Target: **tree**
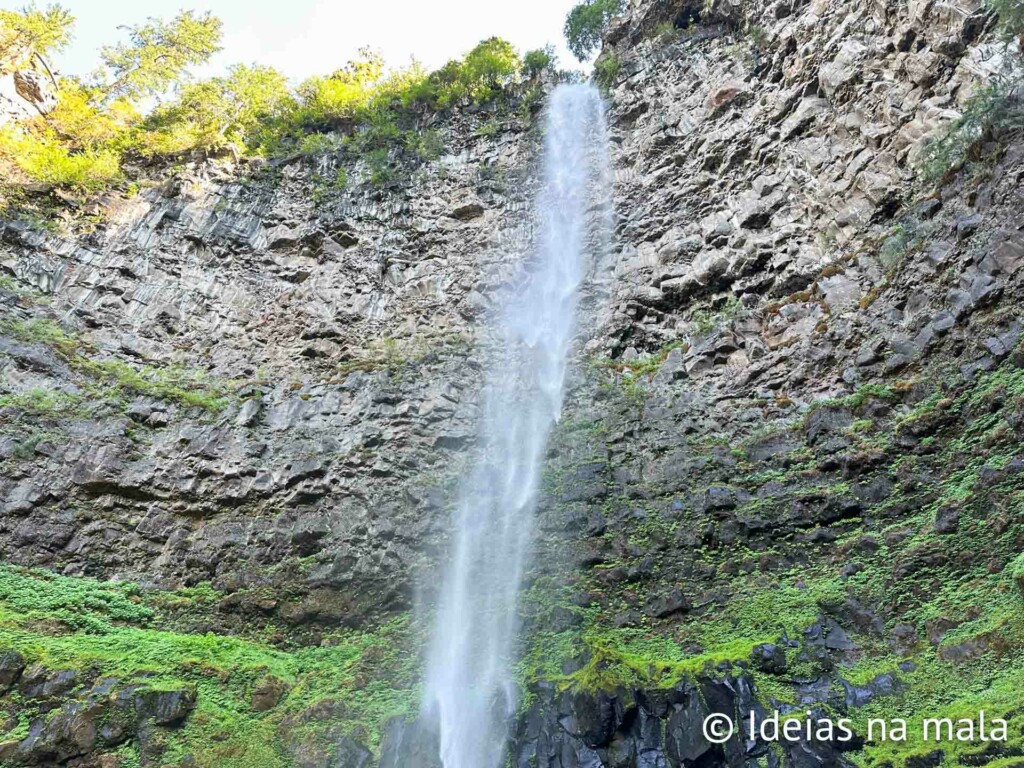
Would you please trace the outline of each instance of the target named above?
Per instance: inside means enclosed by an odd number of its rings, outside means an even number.
[[[624,0],[585,0],[573,8],[568,15],[564,27],[564,33],[569,49],[580,61],[584,61],[600,48],[603,36],[611,22],[622,10]]]
[[[170,21],[150,19],[148,23],[128,28],[130,41],[101,49],[101,58],[105,68],[99,88],[105,99],[127,98],[133,101],[163,93],[185,75],[188,67],[205,63],[220,47],[222,21],[208,13],[199,15],[192,11],[183,11]]]
[[[235,65],[227,75],[183,86],[177,100],[156,110],[144,124],[150,134],[142,137],[143,151],[173,154],[197,148],[209,149],[225,145],[232,145],[241,148],[257,149],[272,140],[283,112],[293,104],[286,78],[271,67],[255,65]]]
[[[557,65],[557,58],[555,52],[554,46],[549,44],[543,48],[532,50],[525,53],[523,57],[523,65],[527,76],[531,78],[535,77],[545,70],[553,70]]]
[[[1024,53],[1024,0],[988,0],[987,6],[997,14],[999,21],[999,29],[1004,39],[1008,42],[1018,40],[1021,44],[1020,49]]]
[[[44,57],[65,47],[70,41],[74,18],[69,11],[56,4],[40,10],[33,4],[24,8],[20,11],[0,10],[0,57],[6,59],[27,58],[33,55]]]
[[[381,55],[368,49],[360,49],[360,58],[350,62],[327,77],[317,76],[304,81],[297,90],[302,106],[302,113],[299,117],[299,121],[313,124],[330,123],[354,118],[357,113],[365,108],[374,95],[385,73],[384,61]]]
[[[137,109],[128,100],[118,99],[106,104],[99,103],[94,97],[96,92],[75,78],[61,78],[58,86],[56,107],[44,117],[36,118],[36,123],[41,123],[52,130],[75,150],[103,148],[120,141],[132,127],[140,121],[141,117]]]

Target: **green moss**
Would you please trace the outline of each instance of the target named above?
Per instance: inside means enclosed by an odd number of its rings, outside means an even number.
[[[782,635],[796,636],[815,621],[826,605],[841,602],[845,593],[837,580],[793,572],[784,583],[756,584],[753,577],[738,589],[738,594],[724,605],[716,606],[676,627],[612,627],[606,622],[604,613],[594,606],[586,609],[571,607],[564,594],[559,604],[581,616],[580,628],[554,633],[541,631],[532,635],[518,672],[525,687],[542,679],[564,687],[583,690],[611,690],[618,687],[672,688],[685,678],[712,672],[719,663],[747,660],[757,645],[777,641]],[[572,658],[585,661],[579,669],[566,673],[562,666]],[[539,626],[548,625],[541,618]]]

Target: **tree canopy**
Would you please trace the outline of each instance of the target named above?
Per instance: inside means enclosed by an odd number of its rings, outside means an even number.
[[[220,49],[222,22],[209,13],[199,15],[192,11],[183,11],[170,21],[151,19],[147,23],[128,28],[129,42],[105,47],[101,50],[102,67],[99,74],[98,86],[107,99],[124,97],[135,100],[161,94],[181,79],[189,67],[205,63]]]
[[[0,9],[0,57],[8,59],[29,55],[45,56],[62,49],[70,42],[74,18],[69,11],[58,5],[52,5],[41,11],[33,5],[18,11]]]
[[[423,110],[448,108],[463,103],[481,103],[502,97],[508,87],[523,80],[524,63],[510,42],[491,37],[431,74],[417,64],[389,72],[381,56],[367,49],[329,75],[312,77],[293,88],[279,71],[257,64],[237,64],[221,75],[196,82],[189,70],[208,61],[220,48],[222,24],[214,15],[185,10],[169,20],[154,19],[126,28],[124,41],[101,48],[99,67],[90,77],[67,77],[59,79],[57,106],[48,114],[0,128],[0,170],[14,169],[0,176],[19,177],[37,185],[87,193],[120,181],[125,160],[170,157],[231,147],[240,153],[265,154],[306,151],[343,141],[364,154],[378,177],[386,176],[389,153],[397,149],[429,158],[440,152],[437,134],[416,127]],[[35,7],[0,13],[0,45],[34,53],[57,51],[71,39],[73,17],[58,4],[42,10]],[[553,63],[551,52],[539,51],[532,53],[527,78]],[[11,193],[13,181],[0,182],[0,195]]]
[[[624,0],[585,0],[571,9],[567,17],[563,30],[569,49],[580,61],[584,61],[600,48],[603,36],[613,18],[622,11]]]

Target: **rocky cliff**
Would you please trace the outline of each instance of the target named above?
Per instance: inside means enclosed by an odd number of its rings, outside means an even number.
[[[1021,755],[1021,503],[1024,376],[1020,313],[1022,145],[1012,123],[970,134],[965,163],[929,173],[926,141],[945,134],[984,86],[1011,71],[1017,60],[982,2],[640,1],[611,26],[598,66],[607,78],[617,225],[610,256],[591,267],[568,405],[549,453],[537,551],[524,595],[523,704],[513,723],[512,763],[523,768],[880,764],[1010,764]],[[429,117],[446,148],[436,161],[396,158],[401,172],[380,184],[362,164],[343,168],[354,184],[336,186],[341,155],[283,158],[264,165],[221,159],[169,170],[133,197],[108,197],[78,211],[70,231],[17,220],[0,224],[0,415],[0,555],[0,760],[13,765],[434,766],[430,724],[415,721],[422,627],[415,606],[431,602],[431,572],[444,553],[451,484],[472,444],[489,309],[530,241],[537,127],[526,110],[458,109]],[[699,727],[706,712],[762,716],[772,709],[853,718],[857,740],[708,743]],[[952,716],[981,709],[1010,720],[1012,739],[999,745],[865,742],[868,717]]]

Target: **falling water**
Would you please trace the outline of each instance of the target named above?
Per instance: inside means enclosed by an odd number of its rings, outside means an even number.
[[[590,85],[560,85],[552,93],[547,110],[542,189],[537,203],[538,237],[520,285],[507,300],[498,325],[500,350],[491,366],[484,395],[480,456],[464,477],[454,525],[454,549],[442,588],[428,662],[424,710],[439,726],[441,756],[445,768],[495,768],[502,763],[507,721],[516,704],[510,680],[510,660],[517,633],[517,596],[529,542],[541,464],[549,432],[560,415],[567,361],[582,278],[595,244],[603,242],[607,218],[601,209],[608,196],[607,149],[602,100]]]

